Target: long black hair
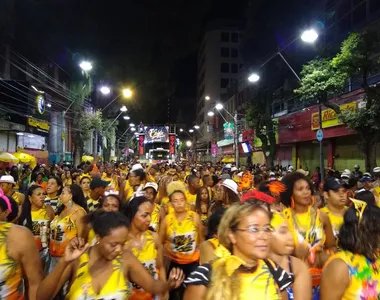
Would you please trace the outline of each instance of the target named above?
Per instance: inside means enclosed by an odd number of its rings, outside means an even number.
[[[201,194],[203,190],[206,190],[208,197],[207,210],[209,209],[211,200],[210,197],[208,189],[205,187],[203,186],[199,188],[197,192],[195,207],[196,212],[201,215],[201,205],[202,201],[201,198]]]
[[[33,194],[35,190],[39,188],[42,189],[41,186],[37,185],[33,185],[29,187],[27,194],[27,196],[23,203],[22,207],[22,211],[20,217],[18,221],[18,224],[26,227],[32,230],[32,226],[31,209],[31,203],[29,199]]]
[[[340,230],[338,244],[341,249],[349,251],[355,254],[359,254],[364,256],[373,262],[376,258],[376,254],[380,246],[380,208],[375,205],[369,204],[364,210],[361,217],[355,207],[350,207],[344,215],[344,222]]]
[[[88,212],[87,203],[84,196],[83,192],[80,186],[75,184],[73,184],[69,186],[70,191],[72,195],[72,201],[76,204],[80,206],[87,212]],[[56,215],[60,215],[60,214],[63,210],[65,207],[64,205],[60,205],[58,209],[57,210]]]

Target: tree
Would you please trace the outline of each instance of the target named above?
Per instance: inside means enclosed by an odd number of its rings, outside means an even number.
[[[273,120],[272,115],[273,91],[270,89],[263,89],[258,90],[252,101],[248,107],[245,118],[245,120],[249,128],[255,131],[255,135],[261,140],[262,144],[262,150],[266,159],[267,163],[270,167],[273,167],[276,157],[277,148],[276,143],[276,139],[277,123]]]
[[[109,119],[107,119],[102,123],[102,127],[103,137],[106,139],[102,141],[103,157],[104,161],[110,161],[111,151],[115,149],[116,133],[116,129],[118,125],[118,121],[116,121],[112,124],[113,120]]]
[[[301,95],[301,99],[306,99],[315,98],[321,103],[328,107],[333,109],[348,127],[357,131],[360,137],[359,148],[364,155],[365,163],[365,169],[370,172],[376,165],[376,146],[379,140],[380,136],[378,121],[380,118],[380,87],[369,85],[368,80],[369,75],[379,67],[379,61],[377,60],[380,41],[380,35],[378,29],[374,28],[370,28],[361,32],[351,33],[347,39],[342,42],[340,51],[333,59],[315,59],[304,66],[301,73],[302,77],[299,88],[295,92]],[[351,78],[359,77],[360,82],[364,92],[365,109],[361,109],[353,112],[346,111],[342,112],[337,104],[331,102],[328,96],[332,93],[342,93],[344,84]]]

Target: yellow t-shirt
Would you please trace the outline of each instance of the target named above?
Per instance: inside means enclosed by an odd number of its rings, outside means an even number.
[[[40,251],[48,246],[48,237],[47,237],[50,224],[50,219],[48,214],[46,210],[46,206],[43,206],[42,208],[36,211],[31,210],[32,228],[32,232],[35,239],[38,250]]]
[[[344,218],[343,216],[339,216],[333,215],[330,211],[327,206],[320,209],[320,211],[327,214],[332,225],[332,227],[335,238],[338,238],[339,232],[340,229],[343,224],[344,220]],[[347,206],[346,209],[347,211]]]
[[[158,232],[159,228],[160,218],[160,210],[161,206],[155,203],[154,206],[153,211],[151,217],[150,227],[156,232]]]
[[[197,225],[195,219],[196,213],[192,211],[187,211],[187,217],[182,221],[178,221],[174,213],[166,215],[166,222],[167,226],[166,231],[167,239],[164,246],[167,255],[170,259],[179,264],[188,264],[199,260],[200,255],[200,251],[197,247],[198,236]]]
[[[185,193],[186,199],[188,206],[192,206],[195,207],[197,194],[191,194],[187,189],[186,191],[186,195]]]
[[[144,243],[141,250],[139,249],[131,243],[131,247],[130,249],[135,256],[154,279],[158,279],[158,275],[156,265],[157,256],[158,254],[151,231],[147,230],[143,235]],[[145,291],[140,287],[132,282],[133,289],[132,294],[129,300],[153,300],[153,295]],[[128,247],[129,242],[125,243]]]
[[[125,277],[120,258],[117,258],[112,261],[113,271],[111,275],[105,283],[98,295],[93,289],[92,284],[92,277],[89,268],[89,256],[88,252],[86,252],[80,256],[75,278],[65,299],[70,300],[99,299],[128,300],[131,293],[131,288],[130,284]]]

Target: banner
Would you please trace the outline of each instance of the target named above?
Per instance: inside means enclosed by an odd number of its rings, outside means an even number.
[[[224,132],[224,136],[226,140],[230,140],[234,138],[234,132],[235,126],[234,128],[234,123],[228,122],[230,123],[225,123],[223,124]]]
[[[342,125],[343,123],[334,110],[330,109],[326,109],[328,110],[322,110],[321,114],[322,116],[322,128],[326,128],[338,126]],[[319,124],[319,112],[313,112],[311,116],[311,128],[312,130],[316,130],[320,129]],[[341,111],[347,110],[354,111],[357,109],[357,102],[353,102],[341,105],[340,106]]]
[[[146,141],[146,143],[163,142],[169,142],[168,126],[150,126],[145,129]]]
[[[170,134],[169,137],[169,153],[171,154],[175,154],[175,136],[174,134]]]
[[[211,151],[212,157],[217,157],[218,155],[218,145],[216,143],[212,143],[211,146]]]
[[[144,155],[144,141],[145,137],[144,134],[140,134],[139,137],[139,153],[140,155]]]

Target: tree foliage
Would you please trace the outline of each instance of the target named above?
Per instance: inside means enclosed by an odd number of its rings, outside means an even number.
[[[348,127],[358,132],[360,139],[358,145],[364,156],[366,170],[370,172],[376,165],[376,146],[380,138],[380,127],[379,123],[380,117],[380,87],[375,85],[369,86],[368,79],[370,74],[379,69],[378,51],[380,44],[380,31],[373,27],[360,32],[351,33],[347,39],[342,42],[340,52],[335,55],[331,60],[326,58],[313,60],[305,65],[301,73],[302,77],[299,88],[294,91],[301,96],[302,100],[314,98],[324,105],[333,109]],[[342,92],[344,83],[359,77],[364,94],[365,109],[359,109],[355,111],[341,111],[338,105],[332,102],[328,99],[328,95],[332,93]]]

